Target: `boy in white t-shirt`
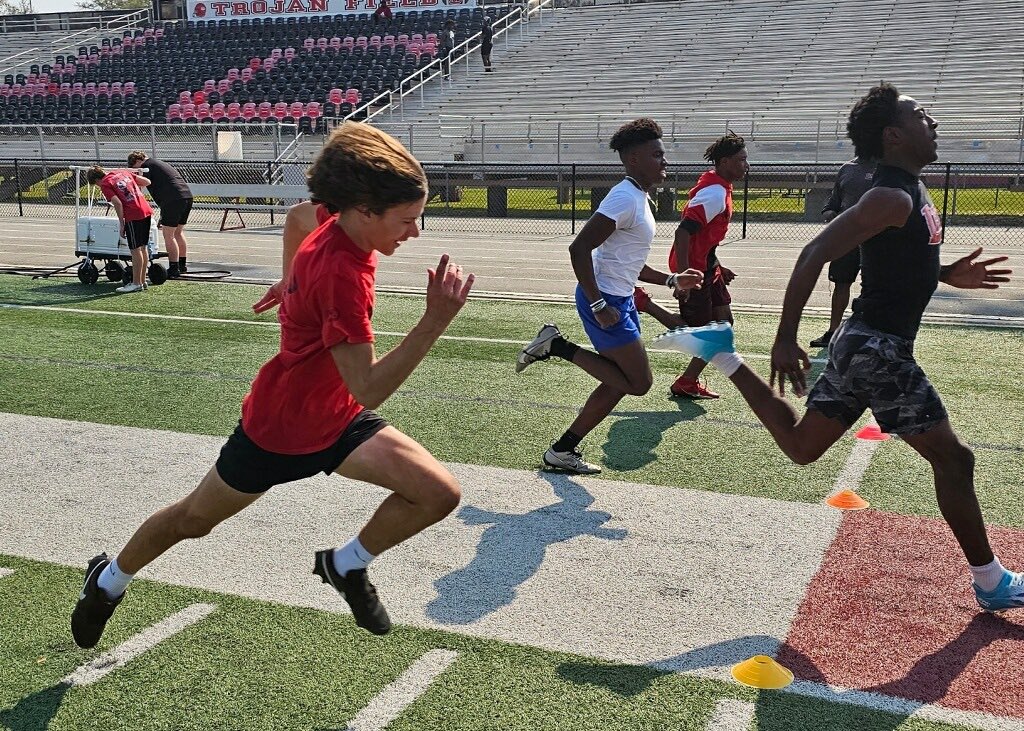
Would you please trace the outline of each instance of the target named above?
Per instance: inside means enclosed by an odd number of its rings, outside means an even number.
[[[592,353],[563,338],[555,324],[545,324],[535,339],[520,352],[516,367],[517,373],[533,362],[556,356],[572,362],[601,382],[568,429],[545,453],[543,459],[545,466],[577,474],[600,473],[600,467],[585,462],[578,448],[580,441],[609,414],[625,394],[644,395],[652,386],[652,372],[640,337],[639,318],[632,295],[637,281],[667,285],[677,295],[701,284],[702,273],[692,270],[672,274],[656,271],[645,264],[655,235],[655,220],[647,190],[665,180],[667,166],[661,128],[653,119],[640,118],[621,127],[611,139],[610,148],[617,151],[628,175],[611,190],[568,249],[577,279],[576,305],[584,327],[597,353]]]

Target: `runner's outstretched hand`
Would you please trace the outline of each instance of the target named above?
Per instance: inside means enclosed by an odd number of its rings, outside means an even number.
[[[462,308],[475,280],[475,275],[471,273],[464,277],[461,266],[451,263],[448,254],[443,254],[436,269],[427,271],[428,279],[425,319],[442,328],[446,328]]]

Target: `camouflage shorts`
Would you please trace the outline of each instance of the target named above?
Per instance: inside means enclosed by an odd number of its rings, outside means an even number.
[[[807,399],[807,406],[850,427],[857,421],[865,409],[870,409],[882,431],[899,435],[913,435],[928,431],[947,418],[947,413],[938,394],[913,356],[913,341],[871,328],[856,317],[844,322],[831,339],[827,366],[813,387]]]

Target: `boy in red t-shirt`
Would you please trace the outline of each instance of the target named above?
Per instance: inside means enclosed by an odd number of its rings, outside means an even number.
[[[134,574],[181,540],[204,536],[214,527],[252,503],[273,486],[326,472],[379,485],[392,491],[357,536],[340,548],[317,551],[313,572],[344,596],[358,625],[377,635],[390,631],[391,622],[366,574],[371,559],[447,516],[459,504],[460,488],[454,477],[419,444],[390,425],[370,409],[378,407],[406,380],[463,306],[474,279],[442,255],[437,269],[428,272],[425,315],[397,347],[379,359],[375,356],[371,323],[377,254],[391,255],[406,239],[418,237],[417,223],[426,202],[427,180],[421,166],[398,141],[370,126],[349,122],[336,130],[308,172],[310,192],[330,214],[301,244],[286,268],[289,276],[280,300],[280,352],[261,368],[242,404],[241,422],[222,449],[218,461],[191,494],[148,518],[113,562],[103,553],[89,561],[85,584],[70,620],[75,641],[81,647],[94,647]]]
[[[142,291],[145,287],[146,276],[149,264],[148,245],[150,236],[152,209],[142,193],[141,188],[150,185],[150,181],[144,177],[124,170],[107,172],[97,164],[86,172],[87,183],[98,185],[104,197],[112,204],[120,223],[120,236],[126,239],[132,256],[133,282],[116,289],[120,294]]]

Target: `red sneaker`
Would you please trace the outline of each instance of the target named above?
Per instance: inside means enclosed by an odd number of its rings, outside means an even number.
[[[720,395],[708,389],[696,379],[688,378],[684,376],[680,376],[672,385],[670,389],[671,396],[678,398],[705,399],[718,399]]]
[[[645,311],[645,309],[650,302],[650,297],[646,290],[642,287],[635,287],[633,295],[636,309],[641,312]]]

